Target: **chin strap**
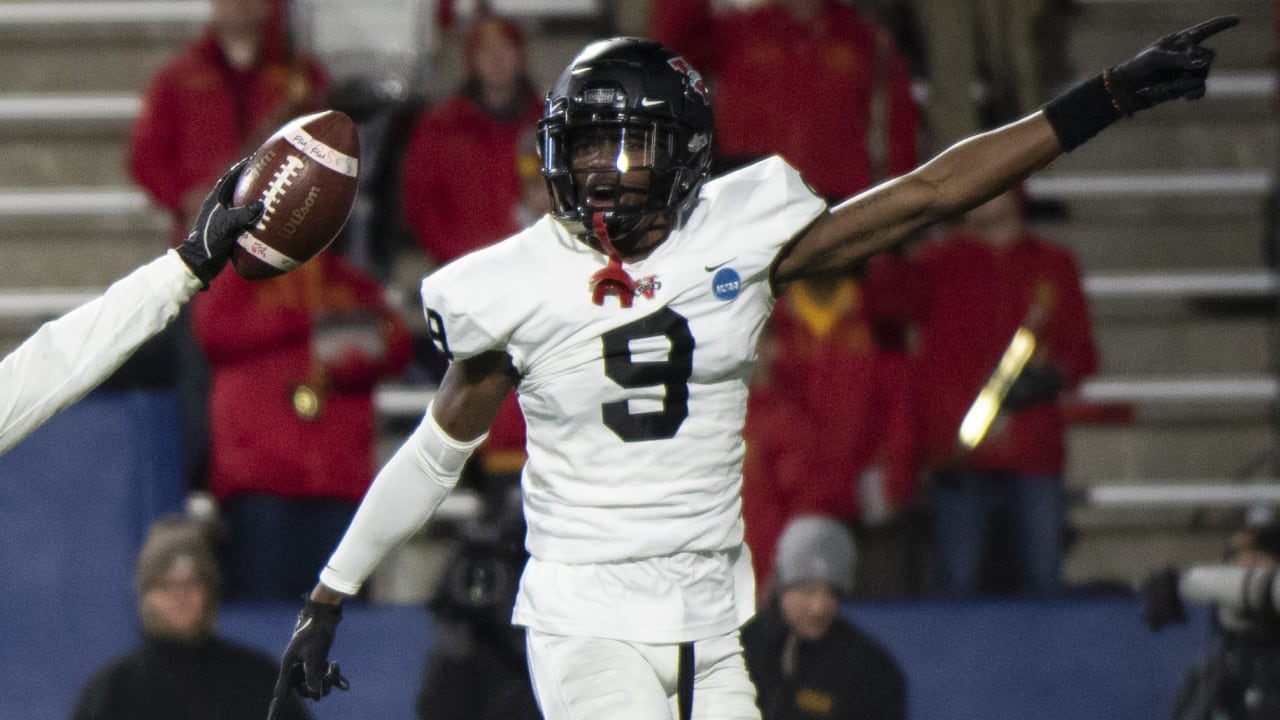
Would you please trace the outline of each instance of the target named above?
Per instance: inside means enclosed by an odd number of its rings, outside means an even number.
[[[622,266],[620,256],[609,237],[603,212],[593,213],[593,226],[595,234],[602,248],[610,256],[607,265],[592,276],[590,286],[594,304],[603,305],[605,296],[611,294],[617,295],[622,308],[631,308],[636,288],[636,283]]]

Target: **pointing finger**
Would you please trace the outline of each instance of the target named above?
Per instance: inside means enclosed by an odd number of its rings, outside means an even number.
[[[1211,36],[1238,24],[1240,20],[1239,16],[1227,15],[1213,18],[1176,34],[1173,45],[1178,48],[1183,49],[1194,46]]]

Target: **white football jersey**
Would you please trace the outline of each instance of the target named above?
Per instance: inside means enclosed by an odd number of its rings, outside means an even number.
[[[768,271],[783,246],[821,214],[826,205],[783,160],[775,156],[706,183],[688,220],[643,261],[623,265],[639,286],[630,309],[608,295],[601,306],[593,303],[588,281],[608,257],[589,248],[549,215],[510,239],[455,260],[423,280],[422,293],[429,326],[438,346],[459,360],[489,350],[506,350],[519,373],[518,396],[527,425],[527,461],[522,480],[531,561],[569,565],[628,562],[686,553],[738,552],[743,540],[740,500],[744,421],[749,380],[755,364],[757,338],[773,306]]]

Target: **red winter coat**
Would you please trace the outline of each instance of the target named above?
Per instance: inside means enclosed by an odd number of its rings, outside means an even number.
[[[960,422],[1027,314],[1033,299],[1047,312],[1032,362],[1048,362],[1063,372],[1068,390],[1098,370],[1098,359],[1077,263],[1069,250],[1029,235],[1003,249],[956,231],[940,241],[922,246],[910,260],[882,254],[871,261],[868,278],[869,296],[876,312],[915,321],[920,329],[916,371],[920,442],[928,463],[946,460],[955,449]],[[1023,475],[1061,475],[1065,462],[1065,431],[1062,404],[1049,402],[1013,414],[994,426],[965,464],[978,469],[1008,470]]]
[[[747,421],[748,462],[744,470],[744,515],[759,581],[768,579],[777,539],[789,521],[798,515],[821,514],[844,520],[860,517],[859,480],[865,471],[878,466],[883,473],[884,492],[894,508],[902,508],[915,492],[915,436],[912,389],[905,355],[877,348],[860,286],[852,281],[843,281],[831,299],[821,302],[808,292],[804,283],[796,283],[777,304],[772,316],[774,359],[768,387],[753,386]]]
[[[694,68],[710,78],[716,121],[718,153],[727,158],[753,158],[775,153],[783,155],[822,196],[844,199],[881,179],[905,173],[917,165],[918,110],[911,95],[911,81],[906,62],[887,31],[837,1],[824,2],[821,18],[812,23],[799,23],[773,3],[754,10],[712,14],[707,1],[654,0],[649,35],[685,56]],[[884,148],[882,167],[875,167],[870,150],[878,145]],[[874,115],[872,97],[883,97],[884,114]],[[881,118],[882,131],[873,134],[873,117]]]
[[[528,139],[542,112],[541,100],[530,91],[522,114],[514,120],[499,120],[484,112],[474,100],[459,92],[419,119],[406,150],[402,174],[402,203],[406,219],[424,252],[440,264],[514,234],[522,228],[516,212],[521,199],[521,183],[518,172],[518,142]],[[477,458],[486,472],[507,474],[517,472],[524,463],[525,424],[514,394],[506,399]]]
[[[183,202],[189,192],[210,187],[215,179],[236,160],[251,153],[277,127],[292,116],[320,108],[329,91],[330,79],[316,59],[302,55],[295,61],[305,79],[305,96],[292,105],[286,104],[292,87],[299,87],[292,63],[287,64],[278,50],[264,51],[265,58],[254,70],[236,71],[227,64],[212,28],[154,74],[145,93],[142,110],[131,130],[126,159],[132,178],[145,189],[155,203],[169,210],[174,218],[174,241],[184,236],[192,219],[184,216]]]
[[[210,423],[211,445],[210,490],[223,499],[246,491],[292,498],[331,498],[359,501],[373,478],[375,429],[373,390],[376,382],[399,375],[408,364],[412,351],[410,333],[399,315],[384,303],[382,286],[364,272],[334,253],[324,253],[288,274],[267,281],[247,282],[232,271],[223,272],[194,302],[193,330],[208,356],[211,369]],[[326,314],[364,312],[385,346],[381,355],[349,349],[325,364],[313,356],[313,319]],[[294,389],[301,383],[323,388],[323,406],[315,420],[300,419],[291,402]]]
[[[463,254],[505,238],[522,229],[517,222],[516,210],[522,194],[517,167],[517,144],[541,118],[541,101],[530,91],[522,114],[514,120],[499,120],[484,112],[476,102],[460,92],[425,114],[415,125],[405,153],[402,174],[402,201],[405,217],[424,252],[441,265]]]

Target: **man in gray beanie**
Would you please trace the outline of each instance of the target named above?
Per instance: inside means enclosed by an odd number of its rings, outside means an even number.
[[[803,516],[793,519],[780,538],[775,558],[773,590],[768,603],[743,630],[742,637],[749,673],[757,688],[757,700],[764,720],[850,719],[869,720],[903,720],[906,716],[905,679],[894,658],[875,640],[841,616],[841,601],[851,594],[854,582],[855,550],[850,532],[836,520],[819,516]]]

